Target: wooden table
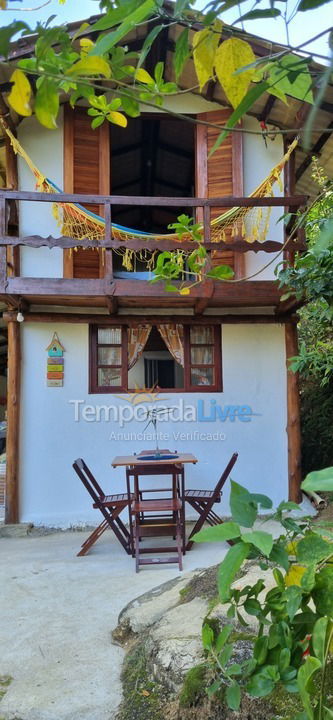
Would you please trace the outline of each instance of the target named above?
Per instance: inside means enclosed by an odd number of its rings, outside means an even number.
[[[140,459],[141,455],[145,456],[153,453],[152,451],[142,451],[139,455],[116,456],[112,462],[112,467],[126,467],[126,476],[128,497],[130,498],[131,489],[130,484],[131,477],[134,479],[134,496],[135,500],[139,501],[141,492],[162,492],[169,489],[158,487],[143,491],[140,489],[139,482],[140,476],[158,475],[172,475],[172,491],[174,496],[176,495],[178,479],[180,477],[179,491],[182,505],[182,516],[183,554],[185,554],[186,541],[185,534],[185,478],[184,465],[189,464],[195,464],[199,461],[192,453],[177,453],[177,458],[154,459],[150,460],[146,459]],[[133,539],[133,530],[131,516],[131,512],[129,512],[130,522],[130,531]],[[176,454],[164,449],[160,454]]]

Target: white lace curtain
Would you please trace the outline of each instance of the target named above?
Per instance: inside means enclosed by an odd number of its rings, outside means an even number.
[[[128,328],[128,370],[130,370],[136,363],[141,355],[146,344],[152,328],[150,325],[139,325],[139,326]]]
[[[178,364],[184,367],[184,339],[183,326],[180,324],[162,324],[157,326],[160,333],[169,351]]]

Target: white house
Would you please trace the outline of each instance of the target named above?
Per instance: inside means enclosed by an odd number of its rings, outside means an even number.
[[[284,239],[283,223],[276,223],[291,199],[272,209],[267,236],[261,247],[256,241],[249,251],[242,240],[235,251],[231,236],[214,251],[213,262],[232,264],[238,283],[213,282],[198,284],[186,297],[165,291],[163,284],[149,285],[147,267],[137,258],[131,271],[125,270],[116,251],[66,248],[58,241],[55,247],[40,247],[33,236],[58,238],[61,233],[52,214],[52,203],[32,201],[31,195],[19,200],[20,270],[8,275],[1,295],[7,306],[9,361],[7,467],[7,522],[29,522],[63,528],[97,521],[90,500],[72,470],[74,458],[83,457],[107,492],[122,492],[125,486],[124,469],[111,469],[112,457],[155,447],[151,426],[145,429],[147,407],[165,407],[158,424],[159,447],[193,453],[199,462],[186,470],[187,486],[213,488],[233,451],[240,453],[232,478],[254,491],[269,494],[276,503],[286,498],[298,499],[300,478],[300,439],[297,380],[287,369],[287,358],[297,353],[297,333],[292,302],[283,301],[273,273]],[[105,125],[94,131],[84,108],[70,109],[65,103],[57,131],[43,129],[34,118],[25,118],[16,129],[19,142],[42,173],[66,193],[73,193],[92,210],[98,212],[98,196],[128,196],[128,204],[111,204],[112,222],[158,234],[184,210],[191,213],[189,198],[247,197],[281,160],[286,148],[280,135],[266,144],[260,135],[234,132],[211,157],[207,156],[219,130],[213,127],[172,118],[163,111],[153,114],[145,110],[124,129]],[[169,101],[165,108],[222,125],[231,112],[224,100],[188,94]],[[35,191],[35,179],[23,158],[18,159],[18,191]],[[177,206],[132,204],[143,197],[182,198]],[[285,191],[275,187],[275,196],[291,195],[294,162],[285,167]],[[64,350],[48,362],[48,349],[55,332]],[[245,117],[243,129],[260,130],[257,117]],[[278,99],[266,122],[274,122],[274,112],[281,112]],[[228,490],[226,486],[221,513],[228,512]],[[258,117],[263,112],[265,101],[254,111]],[[212,217],[224,209],[212,207]],[[24,315],[24,322],[17,322],[18,311]]]

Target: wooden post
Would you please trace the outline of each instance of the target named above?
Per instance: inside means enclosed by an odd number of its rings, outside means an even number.
[[[5,132],[5,153],[6,175],[6,185],[7,189],[14,190],[18,190],[18,167],[17,156],[11,144],[10,139]],[[19,276],[20,272],[20,249],[18,245],[17,247],[7,247],[7,258],[8,276]],[[9,216],[8,220],[10,233],[18,234],[18,208],[16,202],[12,201],[9,205]],[[7,119],[2,116],[2,121],[5,126],[8,125]],[[14,129],[14,133],[16,136],[15,127]]]
[[[20,325],[16,320],[8,322],[8,373],[7,396],[7,430],[6,453],[6,496],[5,523],[10,524],[14,524],[19,522],[19,434],[20,412],[20,397],[21,363]]]
[[[285,338],[287,373],[287,426],[288,448],[288,467],[289,489],[289,499],[298,503],[301,499],[301,492],[300,488],[301,480],[301,439],[300,416],[300,404],[298,374],[288,369],[290,358],[298,354],[298,344],[297,327],[296,323],[290,322],[285,323]]]

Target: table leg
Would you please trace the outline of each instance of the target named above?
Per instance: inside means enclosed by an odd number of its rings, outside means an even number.
[[[131,511],[131,493],[130,478],[129,469],[130,468],[126,467],[126,480],[127,490],[128,502],[129,524],[130,535],[131,553],[133,558],[135,556],[134,547],[134,542],[133,523]]]

